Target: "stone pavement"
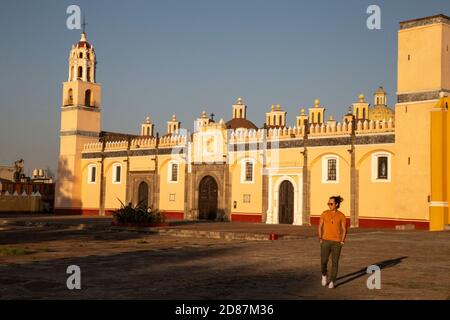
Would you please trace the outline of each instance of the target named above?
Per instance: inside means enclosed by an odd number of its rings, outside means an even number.
[[[222,238],[215,239],[204,237],[180,237],[122,230],[110,230],[110,218],[56,217],[22,217],[13,219],[2,216],[0,223],[0,299],[262,299],[450,299],[450,232],[442,232],[351,229],[342,252],[337,288],[333,290],[321,287],[319,246],[315,227],[309,227],[232,223],[179,223],[171,229],[221,232],[261,234],[273,233],[293,235],[297,238],[274,241],[229,240]],[[66,286],[66,268],[73,264],[80,266],[82,273],[82,290],[68,290]],[[369,290],[366,286],[367,276],[366,267],[375,263],[381,267],[381,290]]]

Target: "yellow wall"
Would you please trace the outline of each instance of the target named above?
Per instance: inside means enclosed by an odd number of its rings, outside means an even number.
[[[428,196],[430,196],[431,183],[430,168],[430,111],[436,102],[397,104],[395,109],[396,117],[396,139],[395,152],[396,170],[394,171],[395,187],[395,211],[400,217],[412,219],[428,220]]]
[[[231,213],[248,213],[252,214],[255,213],[262,214],[262,179],[263,181],[262,170],[263,165],[258,156],[258,151],[243,151],[232,154],[235,160],[229,168],[231,183]],[[252,159],[254,164],[253,182],[249,182],[241,181],[241,174],[242,170],[245,170],[243,160],[245,159]],[[250,203],[244,203],[244,194],[250,195]],[[234,208],[234,201],[236,201],[236,208]]]
[[[424,91],[440,90],[442,81],[442,61],[441,54],[442,50],[441,45],[443,24],[433,24],[401,30],[398,33],[398,93]],[[410,60],[407,59],[409,54]]]
[[[310,212],[312,216],[320,215],[323,211],[328,210],[327,204],[329,197],[339,195],[344,198],[344,202],[341,205],[340,209],[348,218],[350,214],[350,155],[348,152],[349,146],[332,146],[328,147],[309,148],[308,155],[310,177],[310,192],[311,196],[310,205],[311,203]],[[339,163],[338,167],[339,177],[338,183],[322,183],[322,158],[327,155],[331,155],[339,157]]]
[[[359,192],[358,202],[359,218],[397,218],[394,206],[395,200],[395,191],[394,186],[396,182],[392,174],[396,169],[395,155],[393,154],[394,144],[387,144],[383,145],[374,145],[358,146],[356,149],[356,167],[358,171],[358,194]],[[390,181],[372,181],[372,175],[373,155],[379,152],[386,153],[391,155],[391,169],[388,174]]]
[[[160,178],[160,183],[159,188],[160,194],[159,199],[160,197],[159,207],[161,211],[172,211],[179,212],[184,211],[184,200],[185,172],[185,165],[183,159],[177,159],[178,167],[178,182],[169,182],[170,176],[170,162],[172,159],[171,155],[162,155],[164,156],[159,156],[158,165],[159,174]],[[170,201],[170,194],[175,194],[175,201]]]

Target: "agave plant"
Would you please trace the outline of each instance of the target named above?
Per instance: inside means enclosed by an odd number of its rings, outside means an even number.
[[[165,222],[165,216],[158,210],[153,210],[149,207],[141,203],[133,206],[131,202],[126,205],[119,199],[118,199],[121,204],[121,208],[115,210],[113,216],[114,222],[119,223],[144,224],[156,223],[160,223]]]

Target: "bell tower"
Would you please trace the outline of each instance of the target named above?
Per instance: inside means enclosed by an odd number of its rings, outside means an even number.
[[[398,63],[397,102],[395,108],[395,116],[396,170],[392,173],[396,184],[396,199],[395,212],[406,212],[419,221],[428,221],[430,230],[442,230],[445,224],[449,224],[448,213],[448,202],[446,190],[448,181],[445,176],[445,172],[436,168],[444,168],[442,162],[444,158],[446,141],[448,135],[445,122],[447,109],[440,106],[439,101],[450,94],[450,17],[441,14],[400,22],[400,29],[398,33]]]
[[[96,57],[94,48],[87,40],[86,32],[83,32],[79,41],[72,46],[69,57],[68,80],[63,83],[61,114],[60,145],[60,151],[58,165],[58,179],[56,185],[56,191],[55,208],[57,213],[66,214],[81,214],[81,189],[82,181],[81,154],[84,144],[99,141],[100,125],[101,86],[96,81]]]

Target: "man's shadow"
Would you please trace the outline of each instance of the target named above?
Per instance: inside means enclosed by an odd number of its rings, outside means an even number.
[[[366,267],[357,271],[340,277],[336,279],[338,281],[343,279],[347,279],[343,281],[336,284],[335,287],[341,286],[345,284],[363,276],[368,275],[367,272],[367,267]],[[372,264],[377,266],[381,269],[392,267],[402,262],[402,260],[408,258],[407,256],[403,256],[395,259],[386,260]]]

